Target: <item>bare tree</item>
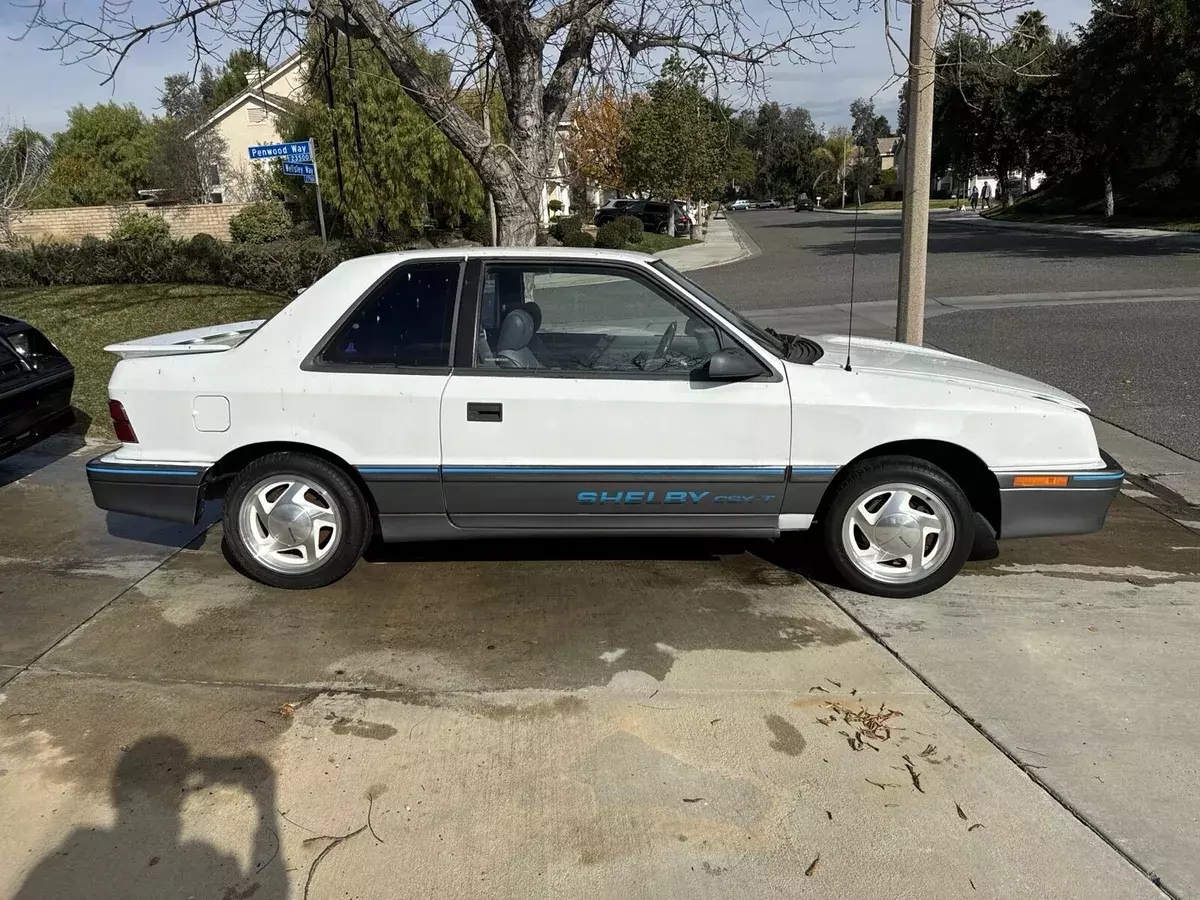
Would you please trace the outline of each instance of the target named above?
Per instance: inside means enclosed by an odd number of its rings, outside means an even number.
[[[0,239],[12,244],[14,238],[13,229],[14,219],[19,211],[27,207],[34,192],[45,183],[49,173],[52,148],[51,142],[39,133],[24,126],[17,127],[12,122],[0,122]]]
[[[406,92],[472,165],[495,200],[501,244],[534,244],[544,180],[552,174],[556,153],[556,132],[572,98],[585,86],[613,80],[626,84],[647,76],[667,52],[677,52],[707,64],[715,82],[752,93],[763,86],[769,64],[824,60],[848,25],[824,0],[770,0],[763,9],[771,18],[759,22],[743,0],[159,0],[160,13],[148,24],[141,15],[146,5],[124,0],[37,2],[29,31],[49,36],[47,48],[61,53],[65,61],[101,66],[110,81],[130,52],[151,39],[178,35],[191,42],[196,64],[215,55],[222,42],[235,42],[273,60],[297,44],[312,25],[369,40],[384,58]],[[460,101],[476,90],[487,70],[495,74],[506,112],[502,139],[494,138]],[[451,61],[452,78],[441,75],[420,43]]]

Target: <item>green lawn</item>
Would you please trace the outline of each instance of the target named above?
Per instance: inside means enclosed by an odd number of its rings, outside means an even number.
[[[1039,213],[1022,210],[1019,205],[1006,209],[1001,208],[985,213],[986,217],[1004,221],[1078,225],[1118,228],[1144,228],[1173,231],[1195,232],[1200,231],[1200,220],[1174,217],[1134,217],[1117,215],[1108,220],[1101,216],[1073,213]]]
[[[77,410],[77,427],[96,437],[113,437],[107,409],[107,383],[118,358],[102,349],[107,344],[185,329],[269,317],[286,303],[281,298],[260,293],[213,286],[129,285],[105,285],[101,286],[12,289],[0,289],[0,313],[24,319],[43,331],[69,358],[77,369],[73,403]]]
[[[661,234],[647,232],[643,234],[643,238],[640,243],[627,245],[627,249],[653,254],[666,250],[686,246],[693,243],[698,243],[682,237],[673,237]]]

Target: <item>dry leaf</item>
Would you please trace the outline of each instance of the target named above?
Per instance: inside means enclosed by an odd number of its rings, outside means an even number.
[[[959,818],[965,821],[969,818],[967,816],[959,804],[955,803],[955,807]]]
[[[820,860],[820,856],[819,853],[810,864],[805,871],[805,876],[812,876],[816,869]]]
[[[975,823],[968,827],[968,832],[974,831],[976,829],[986,827],[981,823]]]
[[[293,717],[297,709],[297,705],[292,703],[284,703],[279,707],[278,711],[280,715],[286,718]]]

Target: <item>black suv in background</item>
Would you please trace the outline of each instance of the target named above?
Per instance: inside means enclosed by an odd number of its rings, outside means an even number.
[[[609,201],[597,209],[594,218],[594,224],[599,227],[621,216],[628,215],[638,218],[643,222],[646,232],[667,233],[669,216],[673,210],[675,217],[675,230],[677,235],[686,235],[692,224],[691,219],[678,204],[665,201],[651,200],[618,199]]]
[[[71,399],[75,372],[70,362],[41,332],[24,322],[0,314],[0,458],[11,455],[72,422]]]

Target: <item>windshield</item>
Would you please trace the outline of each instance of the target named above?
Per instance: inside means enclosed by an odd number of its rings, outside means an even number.
[[[785,342],[778,336],[769,332],[740,313],[730,308],[694,282],[660,259],[651,264],[676,284],[698,297],[704,302],[734,322],[743,330],[755,338],[759,344],[780,358],[786,358],[787,352]]]

